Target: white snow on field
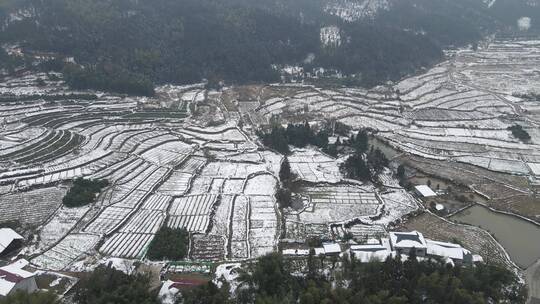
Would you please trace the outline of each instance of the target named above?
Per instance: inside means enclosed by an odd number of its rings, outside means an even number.
[[[349,0],[333,0],[326,6],[325,11],[328,13],[339,17],[346,21],[352,22],[366,18],[372,18],[381,10],[385,10],[389,9],[390,5],[389,0],[363,0],[359,1]]]
[[[301,190],[300,193],[305,199],[308,207],[298,213],[292,212],[287,216],[287,220],[310,224],[326,224],[340,222],[347,222],[356,219],[361,219],[369,221],[369,217],[375,216],[380,212],[381,204],[377,197],[376,193],[361,188],[356,186],[342,185],[337,186],[329,186],[307,187]]]
[[[540,176],[540,163],[527,163],[528,166],[535,176]]]
[[[303,180],[313,182],[321,182],[336,183],[342,180],[342,174],[340,173],[338,161],[322,153],[315,150],[309,150],[305,149],[303,150],[297,149],[288,158],[293,173]]]
[[[67,234],[91,207],[85,206],[86,207],[70,208],[62,207],[54,214],[52,218],[39,232],[39,242],[36,247],[36,251],[43,250],[53,245]]]
[[[65,269],[78,260],[84,258],[87,253],[96,245],[99,240],[99,236],[88,234],[70,234],[53,247],[41,255],[31,261],[31,263],[43,269],[47,269],[60,271]]]
[[[410,213],[415,211],[419,208],[416,199],[409,193],[404,189],[395,189],[380,194],[380,197],[384,203],[385,206],[383,216],[379,219],[371,223],[385,226],[395,221],[399,220],[404,216]]]
[[[252,177],[247,180],[244,191],[244,194],[249,195],[273,195],[275,192],[277,184],[276,178],[269,174],[260,174]]]

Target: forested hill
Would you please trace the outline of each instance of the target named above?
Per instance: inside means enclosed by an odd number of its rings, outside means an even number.
[[[138,88],[157,83],[191,83],[207,79],[211,81],[225,80],[230,83],[265,82],[279,80],[275,66],[298,65],[309,69],[321,67],[339,70],[346,75],[354,75],[355,84],[370,86],[389,80],[396,80],[407,74],[436,63],[442,58],[442,49],[450,45],[463,45],[480,39],[482,35],[509,25],[515,25],[516,21],[503,17],[502,11],[509,2],[522,4],[513,6],[511,18],[519,18],[536,0],[498,0],[491,5],[482,0],[230,0],[0,0],[0,41],[3,45],[17,43],[30,50],[55,52],[74,58],[84,69],[72,66],[67,71],[73,85],[81,87],[94,87],[115,90],[107,86],[121,87],[120,91],[148,94],[147,90]],[[8,68],[3,59],[0,68]],[[0,59],[6,55],[0,50]]]

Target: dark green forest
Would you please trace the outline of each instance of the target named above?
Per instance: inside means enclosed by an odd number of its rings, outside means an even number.
[[[354,77],[353,84],[371,86],[390,80],[395,80],[441,60],[443,47],[474,42],[485,34],[506,25],[502,17],[494,17],[495,9],[488,11],[478,1],[408,0],[394,2],[391,10],[382,12],[374,19],[347,22],[324,12],[324,7],[330,0],[301,0],[295,1],[273,0],[164,0],[146,1],[124,0],[47,0],[3,0],[0,4],[0,43],[20,43],[28,51],[51,51],[75,58],[80,68],[69,67],[65,70],[68,82],[76,88],[92,88],[141,95],[153,95],[152,85],[166,82],[179,83],[192,83],[206,79],[211,82],[223,80],[229,83],[244,83],[278,81],[279,75],[272,65],[296,64],[306,68],[321,67],[336,69]],[[339,46],[327,47],[320,44],[320,28],[329,25],[338,25],[344,42]],[[27,9],[31,16],[18,21],[9,21],[8,15],[19,8]],[[309,53],[314,55],[314,61],[305,61]],[[3,68],[13,64],[2,60]]]

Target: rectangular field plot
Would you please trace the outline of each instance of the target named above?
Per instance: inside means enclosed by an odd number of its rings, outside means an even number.
[[[116,233],[110,238],[109,238],[99,250],[99,251],[103,253],[114,257],[131,258],[142,258],[145,250],[155,235],[151,234],[137,233]]]
[[[166,143],[156,147],[153,147],[146,151],[141,154],[141,157],[148,161],[161,166],[165,166],[169,165],[174,167],[179,164],[190,155],[193,149],[190,145],[179,141],[172,142]]]
[[[203,169],[200,175],[222,178],[245,178],[249,175],[258,172],[262,172],[266,171],[266,165],[264,164],[237,163],[222,162],[213,162],[208,164]]]
[[[92,250],[99,240],[99,236],[87,234],[73,234],[69,235],[52,248],[31,261],[31,263],[41,268],[46,269],[59,271],[66,268]]]
[[[134,209],[129,208],[107,207],[99,214],[97,218],[92,221],[84,230],[86,232],[90,232],[94,233],[103,234],[107,233],[113,229],[123,221]]]
[[[278,225],[274,199],[270,196],[249,196],[250,206],[250,224],[249,233],[250,255],[252,258],[261,256],[273,251],[277,241]]]
[[[230,247],[231,253],[230,251],[231,258],[249,258],[248,243],[248,227],[249,205],[249,201],[247,197],[243,196],[237,196],[234,201],[232,215],[232,229],[230,233],[229,239]]]
[[[224,236],[214,235],[195,234],[192,238],[192,244],[190,252],[190,258],[195,260],[204,261],[219,261],[225,259],[225,241]]]
[[[143,209],[150,210],[156,210],[165,211],[169,208],[169,204],[172,200],[172,197],[170,196],[163,195],[159,194],[151,194],[146,200],[143,204],[141,208]]]
[[[358,187],[350,186],[329,186],[325,187],[306,187],[299,192],[309,199],[309,207],[297,215],[292,215],[287,219],[298,221],[304,223],[317,224],[341,222],[349,221],[358,218],[366,218],[377,215],[380,211],[381,203],[373,192],[368,192]]]
[[[245,180],[243,179],[226,179],[221,190],[221,193],[226,194],[240,194],[242,193]]]
[[[177,171],[188,173],[194,173],[196,172],[206,164],[206,158],[202,157],[194,156],[190,156],[181,164],[179,168],[177,168]]]
[[[146,233],[153,234],[157,232],[161,226],[166,216],[164,212],[160,211],[149,210],[145,210],[141,209],[134,214],[129,220],[120,230],[120,232],[133,233]]]
[[[193,176],[193,174],[176,171],[171,174],[171,175],[159,188],[157,191],[164,194],[174,196],[178,196],[182,195],[186,193],[189,187],[190,181]]]
[[[335,183],[339,182],[342,178],[337,161],[317,151],[307,150],[309,151],[295,151],[289,158],[292,171],[301,179],[312,182],[326,182]]]
[[[42,250],[52,245],[66,235],[77,223],[86,213],[91,207],[85,206],[84,207],[74,208],[69,208],[63,207],[59,209],[52,217],[50,221],[42,227],[39,233],[39,239],[38,250]]]
[[[249,178],[246,183],[244,190],[244,194],[249,195],[274,195],[277,185],[277,181],[275,177],[269,174],[259,174]]]
[[[211,209],[217,200],[218,195],[196,195],[192,196],[187,196],[174,199],[169,210],[169,219],[167,225],[173,228],[185,228],[189,231],[205,232],[209,225]]]

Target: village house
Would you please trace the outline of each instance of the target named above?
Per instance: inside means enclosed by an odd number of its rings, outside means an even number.
[[[437,196],[437,195],[429,186],[425,185],[418,185],[417,187],[416,185],[414,190],[417,195],[422,198],[428,198]]]
[[[24,270],[23,268],[28,265],[28,261],[24,260],[19,260],[14,263],[0,268],[0,299],[7,296],[12,294],[19,290],[30,293],[34,292],[38,289],[37,286],[34,273]]]
[[[413,251],[418,257],[422,257],[426,256],[427,252],[427,244],[424,238],[423,234],[417,231],[413,231],[411,232],[390,232],[389,236],[390,238],[390,244],[392,251],[394,251],[398,254],[406,255],[410,255]]]
[[[0,231],[0,255],[4,255],[9,253],[15,249],[24,239],[23,237],[13,230],[9,228],[1,228]]]

